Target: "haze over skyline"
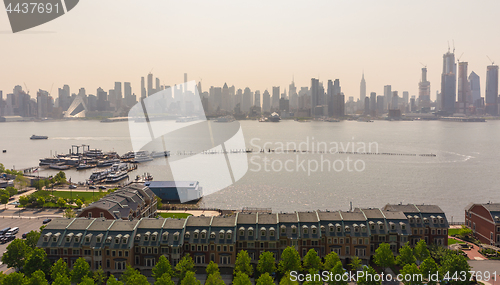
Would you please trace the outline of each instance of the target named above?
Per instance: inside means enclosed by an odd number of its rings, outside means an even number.
[[[294,75],[296,86],[310,86],[310,80],[313,76],[326,84],[328,79],[339,79],[346,99],[351,96],[358,100],[361,75],[364,70],[367,90],[382,95],[384,85],[392,85],[392,90],[405,91],[417,96],[422,64],[427,65],[432,100],[436,99],[436,91],[441,87],[442,57],[454,39],[456,57],[469,63],[469,72],[476,72],[481,78],[481,96],[484,96],[486,66],[491,64],[485,55],[500,62],[499,39],[495,38],[496,16],[500,8],[499,1],[483,1],[481,5],[470,5],[471,1],[428,1],[410,2],[388,1],[366,2],[320,2],[312,3],[284,1],[243,3],[227,1],[207,2],[198,1],[168,2],[157,0],[143,2],[110,0],[106,1],[84,0],[69,13],[53,21],[27,31],[16,34],[11,33],[6,12],[0,13],[0,28],[3,45],[0,49],[3,55],[0,88],[5,94],[10,93],[15,85],[28,86],[32,97],[38,89],[50,90],[53,83],[52,96],[65,84],[70,85],[72,94],[83,86],[89,94],[95,94],[97,88],[111,89],[115,81],[131,82],[133,92],[140,96],[140,76],[146,76],[153,67],[153,75],[161,79],[161,84],[172,85],[183,82],[183,74],[188,73],[188,80],[202,81],[203,91],[212,86],[222,86],[225,82],[238,88],[249,87],[253,90],[271,90],[273,85],[287,88]]]

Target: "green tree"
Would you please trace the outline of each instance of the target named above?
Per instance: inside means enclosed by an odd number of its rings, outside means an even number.
[[[178,278],[179,276],[179,281],[183,280],[187,272],[189,272],[193,271],[194,267],[194,262],[190,255],[188,254],[182,258],[176,266],[175,268],[177,273]]]
[[[256,285],[274,285],[274,280],[267,272],[259,276],[256,282]]]
[[[66,200],[64,198],[60,197],[59,197],[57,201],[57,205],[61,208],[65,207],[66,203]]]
[[[29,200],[27,196],[25,195],[21,196],[20,195],[19,200],[20,206],[24,207],[28,204]]]
[[[348,280],[348,274],[344,269],[340,260],[335,264],[335,265],[330,271],[330,276],[333,276],[333,280],[331,279],[328,280],[328,284],[333,285],[346,285],[349,283],[345,280]],[[342,277],[347,274],[347,277]]]
[[[61,258],[58,261],[53,264],[50,270],[50,276],[54,281],[60,275],[65,276],[69,276],[69,270],[66,262]]]
[[[441,273],[444,281],[448,281],[452,284],[469,284],[470,276],[470,267],[465,257],[460,255],[452,254],[447,254],[443,259],[441,269]],[[465,273],[465,281],[461,281],[460,279],[463,275]],[[457,277],[459,280],[453,280],[452,277]]]
[[[124,285],[123,282],[119,281],[118,279],[113,276],[115,275],[110,275],[110,276],[107,281],[106,284],[109,285]]]
[[[27,234],[25,242],[26,244],[26,245],[32,249],[35,249],[39,239],[40,239],[41,233],[37,231],[31,231]]]
[[[60,184],[65,184],[66,182],[66,177],[65,172],[61,171],[57,173],[54,177],[55,182],[59,183]]]
[[[414,255],[413,256],[413,251],[409,244],[409,242],[407,242],[404,246],[399,249],[399,254],[396,258],[396,262],[398,265],[403,267],[408,264],[412,264],[416,262],[416,259]]]
[[[51,284],[54,285],[71,285],[71,282],[68,276],[66,275],[59,274],[54,280],[55,281]]]
[[[279,285],[299,285],[299,283],[300,282],[291,280],[291,278],[290,273],[286,273],[281,279]]]
[[[90,271],[90,267],[86,260],[81,257],[76,260],[76,261],[73,266],[73,270],[71,272],[71,282],[74,283],[80,283],[83,279],[85,277],[90,277],[92,276],[92,272]]]
[[[414,255],[418,263],[419,262],[420,263],[430,257],[430,253],[427,247],[425,240],[421,239],[416,245],[413,251],[414,253]]]
[[[74,218],[76,215],[73,209],[71,208],[66,208],[64,213],[63,214],[64,217],[69,218]]]
[[[423,280],[416,276],[421,276],[421,272],[417,265],[414,263],[409,263],[405,265],[404,266],[400,272],[401,275],[402,273],[403,278],[402,282],[406,285],[419,285],[423,284]]]
[[[429,277],[433,274],[439,273],[439,271],[437,263],[430,257],[429,257],[423,261],[420,265],[420,269],[423,276],[428,281],[427,284],[430,285],[435,285],[438,283]]]
[[[130,276],[129,277],[126,283],[128,285],[149,285],[151,284],[147,281],[147,277],[143,275],[139,272],[137,270],[133,270],[136,272]]]
[[[200,285],[200,281],[196,279],[194,271],[187,271],[182,279],[181,284],[182,285]]]
[[[4,204],[5,210],[10,197],[7,193],[3,193],[1,194],[0,195],[0,203]]]
[[[0,173],[4,173],[5,172],[5,168],[3,164],[1,162],[0,165]]]
[[[248,275],[249,276],[251,276],[253,272],[253,268],[251,264],[250,263],[251,260],[249,256],[247,251],[243,250],[241,250],[238,254],[235,262],[234,275],[238,272],[242,272]]]
[[[105,274],[102,268],[103,267],[99,267],[99,269],[95,270],[93,274],[93,278],[95,282],[95,284],[99,284],[100,285],[105,283]]]
[[[17,175],[15,179],[15,181],[19,186],[20,189],[24,189],[26,187],[28,183],[28,179],[22,175]],[[16,195],[17,193],[17,188],[16,190]]]
[[[276,266],[274,255],[272,252],[265,251],[260,255],[257,267],[257,271],[261,274],[267,273],[271,274],[275,273],[277,269]]]
[[[297,271],[301,270],[300,256],[296,249],[292,247],[288,247],[283,251],[278,267],[278,271],[283,274],[284,274],[289,271]]]
[[[3,284],[8,285],[12,285],[23,284],[24,275],[22,273],[15,272],[8,274],[3,280]]]
[[[27,258],[24,264],[23,269],[24,272],[26,276],[31,277],[31,276],[35,271],[40,270],[47,273],[47,275],[50,271],[51,266],[50,262],[47,257],[46,253],[44,249],[38,248],[35,247],[34,249],[30,250],[30,253]]]
[[[383,243],[379,245],[379,246],[375,251],[374,257],[373,257],[375,264],[383,268],[383,270],[394,265],[395,265],[395,261],[393,253],[390,248],[390,245],[386,243]]]
[[[170,276],[173,276],[173,270],[169,261],[166,257],[162,255],[159,259],[155,266],[153,267],[152,272],[152,277],[156,280],[162,276],[166,273]]]
[[[15,188],[11,186],[10,186],[6,188],[6,190],[8,193],[10,197],[11,197],[17,194],[18,192],[19,191]],[[17,181],[17,178],[16,179]]]
[[[138,271],[129,265],[127,264],[126,268],[122,275],[120,279],[124,284],[128,284],[130,279],[131,280],[132,280],[134,275],[139,273]]]
[[[372,267],[368,266],[363,269],[364,274],[358,278],[357,284],[364,285],[381,285],[381,283],[380,279],[376,279],[380,281],[376,281],[374,277],[378,273]]]
[[[316,272],[322,267],[320,258],[317,254],[317,253],[314,249],[310,249],[305,256],[303,262],[303,268],[308,271],[312,269]]]
[[[157,205],[157,209],[161,209],[163,204],[162,201],[162,199],[160,197],[156,196]]]
[[[25,276],[25,280],[24,285],[48,285],[48,283],[46,279],[45,274],[42,270],[37,270],[31,274],[31,276],[28,280]]]
[[[77,284],[79,285],[94,285],[95,283],[94,284],[94,279],[86,276],[87,277],[84,277],[80,283]]]
[[[8,267],[12,267],[16,269],[19,269],[24,266],[25,261],[27,257],[30,252],[30,248],[26,244],[24,240],[20,239],[14,239],[7,247],[5,252],[2,257],[2,263],[7,264]]]
[[[211,262],[207,265],[206,270],[207,276],[215,273],[218,273],[219,271],[218,265],[212,261],[209,261]]]
[[[321,279],[321,277],[318,272],[314,269],[310,269],[309,271],[309,275],[306,275],[304,285],[323,285],[324,283]]]
[[[340,260],[337,253],[332,251],[333,252],[331,252],[325,256],[324,270],[331,271],[333,267],[337,265],[337,264]]]
[[[80,208],[82,207],[83,203],[80,199],[77,199],[75,203],[76,203],[77,207]]]
[[[361,259],[359,257],[355,256],[351,259],[351,261],[349,265],[352,271],[356,271],[361,267],[362,263]]]
[[[205,285],[225,285],[224,281],[223,281],[219,272],[216,272],[208,275],[206,280]]]
[[[154,284],[155,285],[175,285],[175,284],[172,280],[170,275],[168,274],[163,274],[162,276],[157,279],[156,280]]]
[[[472,230],[466,226],[464,225],[462,225],[457,235],[458,237],[463,239],[467,238],[472,237]]]
[[[232,284],[235,285],[252,285],[252,284],[248,275],[244,273],[240,272],[238,272],[234,278]]]
[[[39,197],[37,200],[37,205],[41,207],[43,207],[43,206],[45,203],[45,199],[43,197]]]

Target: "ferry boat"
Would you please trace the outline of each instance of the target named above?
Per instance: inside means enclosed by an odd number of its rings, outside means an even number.
[[[129,177],[126,171],[117,171],[115,172],[111,172],[107,175],[106,179],[106,183],[114,183],[120,181]]]
[[[84,151],[84,156],[91,157],[100,157],[104,155],[103,151],[99,149],[90,149],[86,151]]]
[[[151,154],[152,157],[155,158],[162,157],[166,157],[170,156],[170,151],[166,151],[160,152],[153,151]]]
[[[33,135],[29,138],[32,140],[35,140],[48,139],[48,136],[43,136]]]
[[[118,164],[113,164],[111,168],[110,169],[111,172],[122,171],[128,171],[128,164],[126,163],[116,163]]]
[[[106,178],[110,172],[109,169],[105,169],[107,170],[97,171],[93,172],[89,178],[90,181],[93,182],[98,182],[106,179]]]
[[[70,168],[70,166],[69,165],[65,165],[61,163],[56,163],[58,164],[51,164],[50,163],[49,168],[59,170],[66,170]]]
[[[90,164],[83,163],[79,164],[76,168],[78,170],[82,170],[86,169],[95,168],[96,166],[96,164]]]
[[[131,151],[130,151],[126,153],[119,158],[123,159],[131,159],[135,158],[135,152]]]
[[[49,165],[59,163],[61,162],[61,159],[59,158],[43,158],[39,160],[39,166]]]
[[[133,161],[135,163],[139,163],[143,162],[152,161],[153,159],[153,157],[149,155],[146,155],[142,154],[140,155],[136,155]]]
[[[121,162],[120,159],[108,159],[110,160],[99,161],[97,165],[97,167],[104,167],[111,166],[117,163],[120,163]]]

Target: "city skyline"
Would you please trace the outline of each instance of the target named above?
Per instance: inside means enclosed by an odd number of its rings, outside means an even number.
[[[86,1],[74,9],[71,14],[31,30],[14,35],[10,34],[6,13],[0,13],[0,36],[10,43],[1,47],[3,53],[11,55],[5,59],[0,90],[9,93],[13,86],[26,84],[30,90],[50,90],[51,86],[69,85],[75,88],[84,87],[88,90],[111,89],[115,81],[130,82],[135,94],[140,95],[140,77],[152,70],[165,86],[183,82],[182,73],[188,73],[194,81],[202,80],[204,86],[221,86],[226,82],[239,88],[271,92],[272,85],[286,88],[294,76],[296,86],[309,86],[310,78],[317,78],[326,85],[328,79],[340,79],[346,97],[359,98],[359,81],[364,70],[368,93],[382,94],[384,85],[392,85],[392,90],[409,91],[410,96],[418,96],[418,83],[421,78],[421,62],[428,67],[428,79],[431,84],[431,100],[436,100],[435,92],[440,90],[441,56],[446,50],[448,43],[456,48],[456,55],[463,53],[461,60],[469,62],[468,70],[476,73],[481,78],[481,85],[485,86],[486,66],[491,63],[486,56],[499,60],[500,54],[495,50],[496,42],[489,35],[493,32],[495,7],[500,8],[500,4],[490,0],[489,9],[447,1],[439,2],[400,3],[391,1],[367,3],[360,7],[350,3],[319,2],[314,6],[302,3],[291,5],[286,2],[247,4],[224,2],[213,4],[193,1],[189,3],[164,3],[157,1],[140,5],[120,2],[119,12],[115,10],[116,1]],[[457,23],[437,32],[428,33],[446,22]],[[467,12],[468,21],[456,21],[455,15]],[[243,9],[252,16],[242,19],[239,12]],[[145,18],[136,16],[146,11],[152,15]],[[92,14],[96,20],[91,23],[85,20]],[[160,17],[165,9],[169,9],[168,17]],[[325,15],[336,10],[335,17]],[[35,44],[36,52],[27,51]],[[424,11],[427,16],[424,22],[421,15]]]

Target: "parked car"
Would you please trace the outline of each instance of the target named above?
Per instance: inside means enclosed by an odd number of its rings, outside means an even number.
[[[69,189],[75,189],[78,187],[75,185],[71,184],[70,186],[69,184]]]
[[[19,231],[19,227],[14,227],[10,229],[7,233],[11,235],[14,235],[18,233]]]
[[[44,220],[42,220],[44,221],[41,223],[46,224],[50,222],[51,222],[52,219],[48,218]]]
[[[0,231],[0,235],[4,235],[12,228],[9,227],[7,227],[1,230]]]
[[[96,186],[91,185],[90,187],[89,185],[89,189],[93,189],[91,190],[97,189]]]
[[[0,243],[4,244],[13,240],[16,238],[15,235],[10,235],[8,232],[0,241]]]
[[[103,185],[99,186],[99,190],[100,189],[104,190],[107,189],[106,186],[101,186]]]
[[[24,239],[27,238],[27,234],[30,232],[26,232],[22,234],[22,238]]]

